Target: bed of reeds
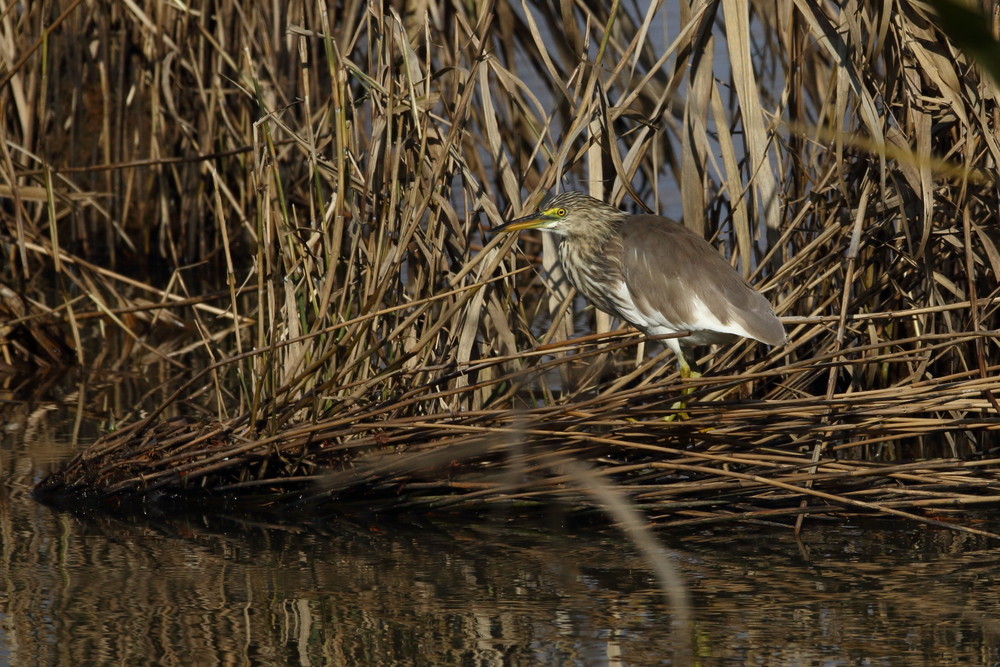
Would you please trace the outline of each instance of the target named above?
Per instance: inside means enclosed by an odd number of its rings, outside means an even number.
[[[600,506],[605,481],[666,526],[737,520],[791,521],[795,516],[877,512],[935,522],[937,514],[1000,502],[998,283],[998,83],[944,33],[928,4],[709,1],[640,3],[542,2],[273,3],[252,8],[224,0],[197,10],[167,3],[86,1],[13,5],[0,13],[2,148],[0,163],[2,275],[8,307],[0,347],[10,369],[72,354],[80,363],[166,367],[177,383],[157,406],[114,416],[114,430],[41,483],[40,493],[51,499],[225,498],[277,508],[469,508],[564,501],[575,507]],[[637,212],[644,207],[676,217],[706,236],[769,298],[787,325],[790,344],[773,350],[745,341],[702,358],[703,379],[681,380],[663,344],[607,325],[562,282],[551,237],[495,238],[487,230],[559,189],[579,189]],[[976,9],[996,17],[995,2]]]

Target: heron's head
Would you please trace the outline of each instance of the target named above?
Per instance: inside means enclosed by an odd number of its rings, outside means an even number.
[[[621,211],[598,200],[578,192],[565,192],[550,199],[533,214],[508,222],[492,231],[497,232],[519,231],[526,229],[541,229],[554,232],[566,236],[584,236],[602,232],[625,214]]]

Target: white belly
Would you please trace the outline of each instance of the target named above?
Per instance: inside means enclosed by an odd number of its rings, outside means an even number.
[[[615,294],[616,303],[622,317],[631,323],[650,334],[669,334],[687,330],[692,334],[681,341],[686,345],[702,345],[726,343],[738,336],[753,338],[740,324],[732,322],[724,322],[699,299],[692,295],[687,296],[690,305],[689,309],[680,309],[691,313],[688,321],[671,321],[662,313],[651,308],[645,301],[634,299],[624,282],[619,282]]]

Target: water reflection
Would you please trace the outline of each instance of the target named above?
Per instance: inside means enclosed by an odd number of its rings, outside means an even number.
[[[68,457],[80,444],[63,444],[89,429],[71,403],[7,405],[10,428],[0,430],[0,572],[0,664],[162,663],[349,664],[664,664],[675,660],[674,618],[649,568],[616,530],[594,526],[571,526],[557,513],[530,521],[503,515],[482,518],[427,516],[403,523],[370,518],[317,524],[273,525],[254,517],[169,517],[150,515],[129,520],[58,513],[31,500],[30,488],[51,462]],[[991,664],[999,661],[1000,552],[981,538],[892,522],[822,524],[810,518],[802,540],[767,526],[735,525],[695,533],[659,535],[690,589],[693,606],[692,644],[697,665]]]
[[[134,522],[59,514],[33,503],[22,488],[6,486],[3,495],[2,654],[15,663],[128,662],[302,664],[659,664],[672,659],[671,615],[645,563],[614,532],[501,519],[397,524],[344,522],[309,526],[277,526],[230,518],[169,519],[148,517]],[[784,532],[763,533],[746,527],[664,537],[690,586],[694,603],[694,646],[702,664],[916,664],[975,663],[997,659],[998,556],[989,546],[963,535],[882,523],[868,526],[813,527],[800,543]]]

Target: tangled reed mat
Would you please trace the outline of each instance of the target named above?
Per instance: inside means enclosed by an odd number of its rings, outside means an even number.
[[[862,514],[892,516],[975,534],[1000,537],[969,525],[972,510],[1000,502],[1000,449],[988,447],[1000,429],[994,398],[1000,390],[1000,365],[863,391],[844,378],[859,378],[865,365],[906,364],[927,350],[997,336],[990,332],[894,341],[891,353],[864,347],[775,367],[772,359],[739,366],[733,373],[681,381],[660,358],[649,359],[636,373],[658,368],[667,376],[622,386],[627,376],[586,391],[540,400],[521,388],[516,395],[527,402],[522,409],[447,410],[400,416],[404,404],[440,405],[488,387],[514,389],[538,380],[542,372],[584,365],[637,342],[636,336],[603,335],[565,345],[570,353],[554,357],[552,345],[532,351],[540,361],[527,369],[456,387],[441,379],[381,403],[361,405],[324,419],[290,425],[269,436],[243,418],[209,424],[152,415],[105,436],[37,485],[36,497],[53,505],[120,509],[172,502],[233,506],[269,514],[321,516],[361,510],[376,513],[481,511],[504,507],[505,511],[533,512],[552,502],[582,515],[601,513],[601,501],[589,486],[596,480],[624,495],[657,527],[674,528],[733,522],[792,526],[804,516],[827,520]],[[448,378],[465,377],[510,360],[497,357]],[[806,394],[803,382],[815,387],[822,377],[836,380],[824,395]],[[582,463],[590,473],[585,479],[577,473]]]

